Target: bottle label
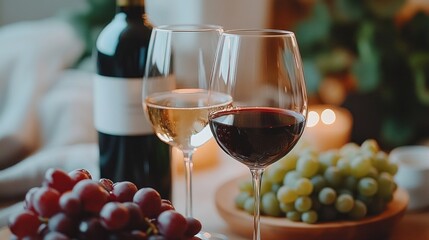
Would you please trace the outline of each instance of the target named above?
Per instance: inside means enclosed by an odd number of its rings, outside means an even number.
[[[127,135],[144,135],[154,133],[151,125],[145,116],[142,105],[141,93],[142,89],[142,78],[129,78],[125,79],[113,77],[108,77],[99,75],[95,75],[94,82],[94,114],[95,128],[100,132],[112,135],[124,136]]]

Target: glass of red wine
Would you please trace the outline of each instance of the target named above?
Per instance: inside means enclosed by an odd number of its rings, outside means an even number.
[[[307,95],[301,58],[297,42],[294,33],[289,31],[266,29],[246,29],[225,31],[220,38],[210,84],[209,91],[214,97],[220,93],[230,95],[233,101],[232,106],[222,110],[209,112],[209,125],[213,135],[221,149],[234,159],[248,166],[252,176],[254,191],[254,225],[253,240],[260,240],[260,189],[263,172],[269,166],[290,152],[302,135],[305,126],[307,113]]]

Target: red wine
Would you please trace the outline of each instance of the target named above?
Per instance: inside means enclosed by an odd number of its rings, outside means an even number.
[[[305,127],[305,119],[303,115],[292,111],[282,109],[270,108],[241,108],[231,110],[221,111],[216,113],[210,117],[209,122],[214,137],[222,149],[231,156],[251,168],[265,168],[285,155],[295,146]]]
[[[117,8],[115,18],[101,31],[96,44],[96,54],[97,72],[94,82],[94,110],[95,126],[98,132],[100,160],[100,171],[101,177],[110,179],[115,182],[122,181],[132,181],[139,187],[153,187],[166,199],[171,199],[171,175],[170,152],[169,146],[161,141],[153,132],[151,125],[146,119],[141,104],[141,92],[148,45],[150,39],[152,28],[144,18],[145,11],[144,0],[117,0]]]

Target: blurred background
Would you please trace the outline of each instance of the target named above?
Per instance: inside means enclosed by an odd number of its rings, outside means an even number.
[[[398,146],[414,144],[427,144],[429,140],[429,0],[211,0],[146,0],[146,11],[153,25],[181,23],[206,23],[223,25],[225,29],[242,28],[274,28],[291,30],[296,33],[303,60],[310,106],[321,105],[330,108],[338,107],[350,113],[349,125],[337,124],[334,129],[352,128],[344,140],[360,143],[369,138],[376,139],[384,151],[389,151]],[[115,0],[0,0],[0,197],[25,192],[48,167],[59,167],[67,170],[85,167],[96,172],[97,160],[96,134],[92,117],[92,75],[94,71],[93,49],[98,33],[112,18],[115,11]],[[9,183],[22,179],[22,187],[8,188]],[[35,167],[34,174],[22,175],[29,167]],[[320,136],[322,143],[329,136],[325,133]],[[18,166],[17,162],[27,162]]]
[[[190,0],[146,0],[148,16],[154,25],[174,23],[210,23],[223,25],[226,29],[237,28],[276,28],[292,30],[296,33],[303,57],[310,103],[330,104],[345,107],[351,112],[353,119],[351,140],[359,143],[368,138],[376,138],[384,149],[391,149],[397,146],[422,142],[426,141],[429,136],[429,0],[294,0],[290,1],[276,0],[263,1],[253,0],[224,0],[212,1]],[[99,31],[114,15],[114,1],[88,0],[41,0],[37,1],[23,0],[0,0],[0,26],[4,27],[21,21],[36,21],[52,17],[64,19],[76,28],[86,47],[75,63],[79,63],[90,55],[96,37]],[[72,67],[83,67],[74,63]]]

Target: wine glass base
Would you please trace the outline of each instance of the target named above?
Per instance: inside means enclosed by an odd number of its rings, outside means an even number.
[[[226,236],[222,234],[216,233],[212,233],[201,231],[196,236],[203,240],[228,240],[227,236]]]

